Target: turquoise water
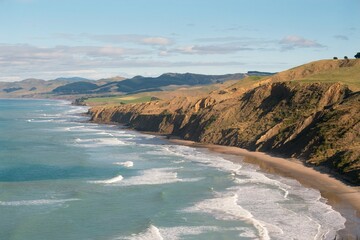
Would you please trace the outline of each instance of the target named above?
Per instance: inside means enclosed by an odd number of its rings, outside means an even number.
[[[52,240],[113,239],[305,239],[333,239],[337,230],[344,228],[345,219],[328,205],[317,190],[306,188],[295,181],[262,172],[254,166],[247,164],[235,164],[227,160],[227,156],[211,153],[204,149],[198,149],[176,145],[158,137],[145,135],[116,126],[86,123],[87,118],[78,114],[87,110],[83,107],[71,106],[65,101],[31,100],[0,100],[0,239]]]

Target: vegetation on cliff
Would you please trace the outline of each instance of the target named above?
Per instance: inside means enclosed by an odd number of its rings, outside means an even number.
[[[321,75],[328,76],[329,71],[337,73],[352,71],[360,66],[359,62],[346,62],[346,70],[339,59],[335,65],[331,59],[328,66],[323,62],[300,66],[296,72],[292,69],[267,79],[247,79],[240,85],[236,83],[224,89],[211,92],[208,96],[199,98],[193,97],[176,97],[170,100],[108,107],[104,106],[95,107],[90,110],[93,121],[102,122],[117,122],[126,124],[138,130],[151,131],[180,136],[185,139],[201,142],[241,147],[251,150],[269,152],[289,157],[294,157],[304,160],[308,165],[322,166],[331,171],[339,173],[345,179],[355,184],[360,184],[360,93],[342,83],[329,80],[317,82],[301,80],[314,78]],[[303,70],[311,68],[316,70],[311,72]],[[303,77],[297,82],[297,76]],[[355,81],[347,79],[343,81]]]

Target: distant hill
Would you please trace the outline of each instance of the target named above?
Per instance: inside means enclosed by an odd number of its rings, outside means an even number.
[[[74,83],[70,83],[63,86],[60,86],[51,91],[53,92],[51,93],[60,94],[82,94],[89,93],[93,90],[97,89],[99,87],[96,84],[87,82],[72,82]]]
[[[114,76],[116,77],[107,78],[103,78],[96,81],[96,84],[100,86],[104,85],[111,82],[116,82],[125,80],[126,78],[119,76]]]
[[[9,93],[14,92],[20,90],[24,88],[21,87],[9,87],[11,88],[6,88],[2,90],[6,92]]]
[[[203,85],[223,82],[229,80],[242,79],[247,75],[240,73],[235,74],[217,75],[207,75],[187,73],[183,74],[173,73],[167,73],[157,77],[147,77],[137,76],[133,78],[125,80],[115,83],[117,91],[126,93],[143,91],[147,89],[154,89],[172,85],[189,85],[187,86]],[[115,84],[109,83],[107,86],[111,86]],[[102,86],[102,88],[106,87],[106,86]]]
[[[88,78],[76,77],[60,77],[53,80],[49,80],[52,81],[63,81],[72,83],[73,82],[83,82],[90,81],[92,82],[96,80],[86,79]]]
[[[119,81],[125,79],[117,76],[118,77],[96,80],[79,77],[61,77],[51,80],[46,80],[31,78],[20,81],[12,82],[0,82],[0,97],[12,98],[16,97],[39,98],[45,98],[54,96],[52,95],[65,94],[74,95],[83,93],[87,93],[96,88],[100,85],[103,85],[109,82],[114,82]],[[59,88],[66,85],[69,86],[62,88]],[[80,83],[81,84],[75,84],[73,83]],[[92,84],[85,84],[90,83]]]
[[[161,87],[174,86],[189,86],[204,85],[216,83],[221,83],[228,80],[238,80],[244,78],[246,74],[239,73],[235,74],[217,75],[207,75],[187,73],[183,74],[173,73],[167,73],[157,77],[150,77],[136,76],[130,79],[121,80],[115,79],[116,81],[109,82],[102,85],[90,84],[86,84],[86,82],[76,82],[81,84],[70,83],[55,89],[52,92],[56,94],[88,94],[86,93],[101,94],[114,92],[129,93],[135,93],[149,91],[161,91]]]

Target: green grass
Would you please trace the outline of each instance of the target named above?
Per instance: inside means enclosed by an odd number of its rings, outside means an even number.
[[[310,76],[303,79],[298,80],[298,81],[303,82],[320,82],[329,83],[338,82],[343,83],[349,86],[350,89],[354,91],[360,91],[360,66],[355,66],[357,67],[346,68],[342,68],[328,71]]]
[[[152,100],[152,97],[150,96],[137,96],[127,95],[125,96],[103,97],[90,98],[86,100],[85,101],[86,104],[93,105],[109,105],[124,104],[139,103],[148,102]]]
[[[265,76],[249,76],[241,80],[236,81],[236,82],[228,87],[228,89],[235,88],[233,87],[240,88],[252,88],[255,83],[259,82],[264,79],[266,79],[269,77]]]

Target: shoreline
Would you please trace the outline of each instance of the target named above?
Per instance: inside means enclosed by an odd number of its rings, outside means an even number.
[[[326,199],[326,203],[330,205],[333,209],[339,212],[346,220],[344,229],[338,231],[338,236],[341,239],[357,239],[360,235],[360,187],[355,187],[349,186],[327,174],[306,166],[301,161],[294,159],[289,159],[272,156],[261,152],[252,152],[245,149],[235,147],[209,144],[197,143],[197,142],[173,138],[170,137],[168,140],[173,143],[198,148],[205,148],[213,152],[224,154],[230,156],[228,160],[237,163],[245,162],[259,166],[262,171],[273,174],[297,180],[303,186],[316,189],[320,191],[322,197]]]
[[[310,188],[317,189],[328,205],[338,212],[346,219],[345,228],[338,231],[336,239],[354,240],[360,238],[360,187],[349,185],[338,179],[326,173],[304,165],[300,160],[289,158],[284,158],[276,156],[272,156],[266,153],[260,152],[254,152],[244,149],[236,147],[203,143],[199,143],[194,141],[181,139],[176,136],[158,133],[159,132],[140,131],[127,127],[124,128],[142,133],[161,137],[172,143],[197,148],[207,149],[212,152],[228,155],[226,159],[235,163],[246,163],[259,166],[260,170],[264,172],[280,176],[297,180],[302,186]],[[94,121],[98,124],[111,124],[125,126],[116,122],[107,123]]]

